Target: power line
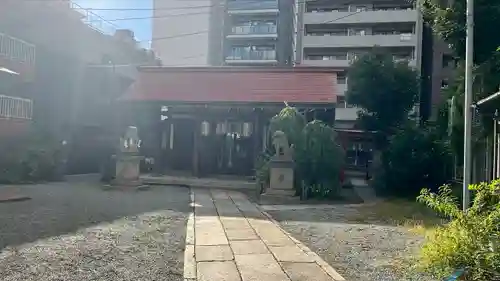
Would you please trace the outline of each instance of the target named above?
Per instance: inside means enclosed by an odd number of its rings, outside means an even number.
[[[122,21],[137,20],[158,19],[168,18],[175,17],[183,16],[196,15],[210,14],[210,12],[200,12],[196,13],[187,13],[179,14],[161,15],[157,16],[137,17],[128,17],[112,19],[106,19],[105,21],[109,22]],[[362,12],[367,12],[363,10],[359,11],[353,12],[333,20],[320,23],[318,24],[322,24],[336,21]],[[86,21],[89,22],[95,22],[93,21]]]
[[[90,11],[171,11],[182,10],[199,9],[215,7],[219,6],[222,7],[227,6],[227,4],[214,4],[212,5],[191,6],[183,7],[173,7],[141,8],[84,8],[80,6],[82,9]],[[317,2],[321,2],[323,0],[300,0],[302,1],[293,2],[293,5],[297,4]],[[258,4],[263,2],[262,1],[256,0],[251,0],[249,1],[244,1],[245,4],[252,3]],[[179,14],[167,15],[170,16],[176,16],[191,15],[190,14]],[[353,2],[351,1],[344,3],[340,4],[350,4]],[[50,1],[62,1],[60,0],[47,0]],[[193,1],[191,0],[181,0],[184,1]],[[40,1],[38,0],[30,0],[33,1]],[[143,19],[142,17],[138,19]],[[197,14],[199,13],[194,13]],[[122,19],[117,19],[120,20]]]
[[[190,13],[176,14],[157,16],[137,17],[128,17],[112,19],[106,19],[103,21],[108,22],[124,21],[137,20],[144,20],[162,18],[167,18],[184,16],[197,15],[201,15],[205,14],[207,15],[211,13],[209,12],[200,12],[196,13]],[[84,21],[87,22],[98,22],[98,20],[94,21],[90,21]]]
[[[180,34],[169,36],[163,37],[153,38],[149,40],[137,41],[139,42],[143,42],[154,41],[171,39],[176,38],[183,37],[200,34],[207,33],[210,31],[208,30],[204,30],[202,31],[195,32],[189,33]],[[335,19],[323,22],[320,24],[324,24],[334,22],[362,12],[364,11],[357,11],[343,16],[341,17],[335,18]],[[303,31],[303,27],[299,30]]]
[[[201,31],[189,33],[186,33],[169,36],[155,38],[149,39],[151,40],[147,40],[137,41],[138,42],[147,42],[151,41],[164,40],[177,38],[189,36],[200,34],[207,33],[210,31],[208,30],[205,30]]]
[[[166,10],[178,10],[193,9],[197,9],[208,8],[218,6],[224,6],[228,5],[223,3],[222,4],[202,5],[197,6],[179,7],[173,7],[139,8],[84,8],[79,5],[72,0],[23,0],[26,1],[31,1],[33,2],[38,1],[42,1],[46,2],[51,1],[59,2],[66,1],[70,1],[74,5],[80,6],[83,10],[84,9],[91,11],[143,11]],[[325,0],[301,0],[296,2],[290,2],[293,4],[309,3],[316,2],[321,2]],[[251,3],[262,3],[262,0],[249,0],[242,2],[246,4]],[[184,2],[208,2],[205,0],[177,0]],[[343,4],[349,4],[348,2]],[[100,1],[102,0],[95,0]],[[167,0],[170,1],[172,0]]]

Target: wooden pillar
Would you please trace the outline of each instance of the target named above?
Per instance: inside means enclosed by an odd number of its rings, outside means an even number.
[[[193,166],[192,170],[193,174],[196,178],[200,176],[199,163],[200,165],[199,153],[200,145],[201,123],[200,119],[197,115],[195,118],[194,125],[194,132],[193,153]]]
[[[254,113],[255,113],[254,123],[253,130],[253,141],[254,157],[253,161],[254,161],[253,165],[255,165],[255,161],[263,150],[262,145],[262,135],[263,131],[262,124],[262,114],[260,109],[256,109]]]

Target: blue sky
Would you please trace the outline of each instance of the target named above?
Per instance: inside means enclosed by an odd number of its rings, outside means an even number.
[[[130,29],[134,31],[136,38],[142,41],[151,40],[151,31],[152,21],[150,17],[152,16],[152,0],[72,0],[76,3],[84,8],[97,9],[150,9],[148,10],[130,10],[126,11],[122,10],[96,10],[91,12],[97,14],[105,19],[110,20],[120,28]],[[113,19],[122,19],[125,18],[148,18],[146,19],[124,20],[113,21]]]

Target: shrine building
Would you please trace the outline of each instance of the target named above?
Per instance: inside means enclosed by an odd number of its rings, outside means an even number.
[[[155,171],[163,173],[178,171],[185,172],[198,176],[221,175],[253,175],[255,158],[268,146],[268,128],[270,119],[288,104],[297,108],[304,113],[308,121],[318,119],[333,125],[335,118],[336,90],[336,70],[331,68],[305,67],[285,68],[275,67],[140,67],[137,79],[126,92],[121,99],[133,114],[128,125],[137,125],[142,142],[141,154],[155,159]]]

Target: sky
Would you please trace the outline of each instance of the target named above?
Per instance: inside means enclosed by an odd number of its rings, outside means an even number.
[[[83,8],[94,9],[147,9],[145,10],[92,10],[92,12],[107,20],[109,20],[120,28],[133,30],[137,39],[145,43],[140,45],[148,46],[147,41],[151,39],[152,33],[152,21],[150,17],[152,16],[152,0],[72,0]],[[147,18],[145,19],[115,20],[118,19],[126,19],[128,18]]]

